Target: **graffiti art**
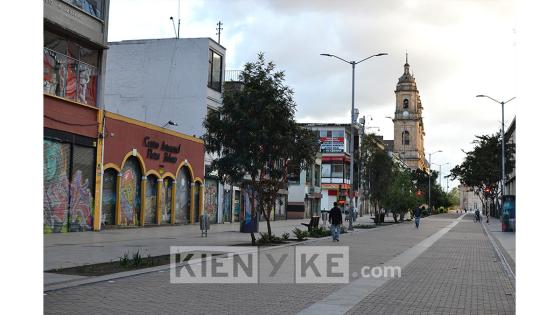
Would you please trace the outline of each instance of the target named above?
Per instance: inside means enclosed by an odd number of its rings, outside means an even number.
[[[141,187],[140,185],[141,181],[141,174],[139,164],[136,158],[131,157],[126,162],[121,173],[122,175],[120,189],[120,205],[121,209],[120,220],[120,225],[135,225],[139,224],[140,209],[141,205],[140,199]]]
[[[175,223],[181,224],[188,223],[190,206],[190,190],[191,182],[189,174],[186,167],[182,167],[182,168],[177,179],[176,197],[175,216]]]
[[[212,223],[217,223],[218,204],[217,206],[218,193],[217,195],[218,189],[218,184],[216,180],[205,179],[204,208],[209,217],[209,221]]]
[[[147,177],[146,189],[145,204],[145,211],[144,224],[157,224],[156,218],[157,212],[157,176],[151,175]]]
[[[102,227],[109,225],[115,225],[116,197],[116,185],[117,171],[113,169],[107,169],[104,173],[103,180],[102,203],[101,223]]]

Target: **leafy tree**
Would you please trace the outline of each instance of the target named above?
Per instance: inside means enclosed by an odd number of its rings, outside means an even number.
[[[258,213],[262,214],[266,220],[269,235],[272,235],[270,220],[271,211],[275,206],[279,190],[287,187],[287,163],[298,164],[304,168],[312,165],[319,149],[319,141],[312,132],[296,124],[294,117],[296,104],[293,99],[293,91],[284,84],[284,71],[275,71],[276,67],[273,62],[266,62],[263,53],[259,53],[256,61],[247,63],[240,76],[241,87],[225,85],[222,105],[218,110],[209,112],[203,124],[207,131],[203,137],[207,151],[219,156],[212,161],[210,168],[217,171],[221,180],[232,184],[241,183],[248,192],[251,205],[251,217],[256,218]],[[252,244],[256,243],[255,235],[251,232]]]
[[[391,159],[385,151],[378,149],[376,143],[374,134],[369,134],[364,137],[361,150],[364,172],[363,182],[365,187],[364,194],[367,200],[374,205],[375,218],[375,222],[381,222],[379,212],[379,204],[388,189],[391,178],[393,164]]]
[[[388,189],[383,199],[383,204],[390,208],[393,214],[393,217],[396,223],[398,221],[397,214],[400,215],[400,221],[402,221],[406,212],[418,205],[419,201],[415,193],[416,189],[412,180],[412,175],[410,169],[401,169],[395,165],[392,169],[392,174]]]
[[[500,190],[499,183],[501,179],[501,149],[500,132],[493,135],[474,136],[477,138],[472,142],[475,146],[472,151],[466,152],[466,157],[462,164],[455,166],[450,172],[450,178],[453,179],[459,178],[461,184],[471,188],[480,199],[484,207],[488,212],[488,208],[495,208],[495,200],[500,194]],[[509,173],[515,162],[514,158],[515,146],[510,143],[506,143],[505,149],[506,173]]]

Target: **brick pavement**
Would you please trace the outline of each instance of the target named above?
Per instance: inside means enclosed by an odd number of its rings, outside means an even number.
[[[242,314],[294,314],[345,286],[341,284],[330,285],[322,284],[305,285],[296,284],[169,284],[169,271],[163,271],[82,286],[47,292],[44,298],[45,314],[87,314],[92,313],[105,314],[120,313],[124,314],[141,313],[163,314],[172,313],[207,314],[221,313]],[[350,272],[359,271],[362,265],[377,266],[393,258],[449,224],[454,215],[440,215],[432,219],[423,220],[420,230],[416,230],[410,222],[368,230],[350,234],[343,234],[339,246],[350,245]],[[491,248],[481,231],[467,232],[453,231],[437,243],[439,249],[432,253],[433,247],[408,266],[413,269],[420,261],[420,268],[430,274],[437,271],[436,267],[444,268],[437,284],[445,282],[444,275],[448,275],[450,266],[461,265],[457,260],[466,255],[464,251],[468,253],[483,252],[485,256],[479,260],[485,261],[487,252]],[[470,297],[478,297],[481,304],[489,310],[500,310],[506,308],[492,308],[488,305],[490,296],[481,294],[486,290],[499,287],[500,283],[493,286],[487,285],[480,294],[473,294],[480,286],[478,282],[462,279],[481,279],[495,268],[499,268],[499,262],[494,266],[482,266],[465,276],[450,278],[445,288],[450,292],[456,280],[458,286],[469,287]],[[430,286],[428,274],[420,272],[420,285],[424,290],[418,290],[413,283],[401,280],[407,280],[409,275],[403,271],[404,278],[389,281],[386,287],[390,290],[395,282],[411,292],[401,291],[400,296],[406,296],[410,299],[425,300],[434,306],[433,310],[444,309],[433,302],[443,300],[430,300],[424,291],[443,294],[443,290]],[[356,307],[365,307],[364,312],[371,313],[379,305],[377,297],[372,304],[369,296]],[[399,295],[395,296],[388,294],[385,300],[389,299],[385,305],[401,305],[400,310],[404,310]],[[332,241],[326,239],[315,242],[309,245],[333,245]],[[451,260],[443,267],[444,260],[441,256],[450,256]],[[360,309],[356,308],[352,312],[360,313]],[[455,296],[454,292],[445,294]],[[477,249],[478,244],[484,249]],[[448,239],[448,235],[456,237]],[[430,266],[432,258],[435,262]],[[466,249],[459,249],[465,245]]]
[[[489,240],[483,232],[480,224],[473,223],[471,215],[466,218],[403,270],[402,277],[391,281],[376,290],[347,313],[354,314],[515,314],[515,285],[504,270]]]

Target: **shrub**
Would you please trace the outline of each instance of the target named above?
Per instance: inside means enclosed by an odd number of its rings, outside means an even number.
[[[282,234],[282,239],[284,240],[288,240],[290,235],[290,233],[288,232]]]
[[[318,227],[320,228],[315,228],[310,231],[309,236],[317,238],[321,237],[330,236],[331,234],[332,233],[328,230],[322,227]]]
[[[421,213],[421,216],[424,217],[428,216],[430,215],[427,209],[423,209]]]
[[[293,232],[297,239],[301,241],[302,240],[306,239],[309,235],[308,231],[305,231],[300,229],[296,227],[293,231]]]
[[[343,225],[341,225],[340,228],[340,234],[348,233],[347,232],[347,230],[345,226]]]
[[[129,257],[129,255],[127,251],[123,256],[119,257],[119,260],[120,266],[126,267],[130,264],[131,260]]]
[[[279,237],[274,235],[275,234],[270,235],[267,233],[258,233],[260,234],[260,238],[257,240],[257,244],[261,245],[268,244],[281,243],[282,241],[283,240]]]
[[[135,266],[140,266],[142,261],[142,258],[139,252],[139,250],[137,250],[137,251],[134,255],[133,253],[132,261],[132,265]]]

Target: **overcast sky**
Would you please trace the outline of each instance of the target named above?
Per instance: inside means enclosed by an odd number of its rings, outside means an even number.
[[[112,0],[110,4],[109,41],[132,39],[167,38],[175,36],[169,16],[181,19],[180,37],[211,37],[217,40],[216,24],[219,20],[224,24],[220,43],[226,47],[226,70],[240,70],[246,62],[253,61],[260,50],[286,74],[286,82],[294,89],[297,106],[296,119],[301,122],[349,122],[351,103],[351,66],[337,59],[320,56],[321,53],[331,53],[349,61],[357,61],[382,51],[390,55],[370,59],[356,66],[355,104],[360,111],[360,117],[366,114],[366,127],[379,127],[384,139],[393,139],[393,123],[384,116],[393,116],[395,105],[395,89],[398,78],[402,75],[406,51],[422,99],[425,130],[425,153],[440,150],[444,152],[432,155],[432,163],[451,163],[442,167],[445,176],[453,166],[462,162],[464,155],[460,149],[471,150],[474,136],[499,132],[501,117],[501,105],[484,98],[476,98],[476,94],[486,94],[498,100],[507,100],[515,96],[517,80],[516,49],[516,11],[514,2],[505,0],[410,0],[406,1],[384,0],[369,1],[351,0],[323,0],[309,1],[275,0],[201,1],[179,0]],[[516,114],[516,99],[505,107],[506,127]],[[380,132],[373,128],[368,128],[369,132]]]

